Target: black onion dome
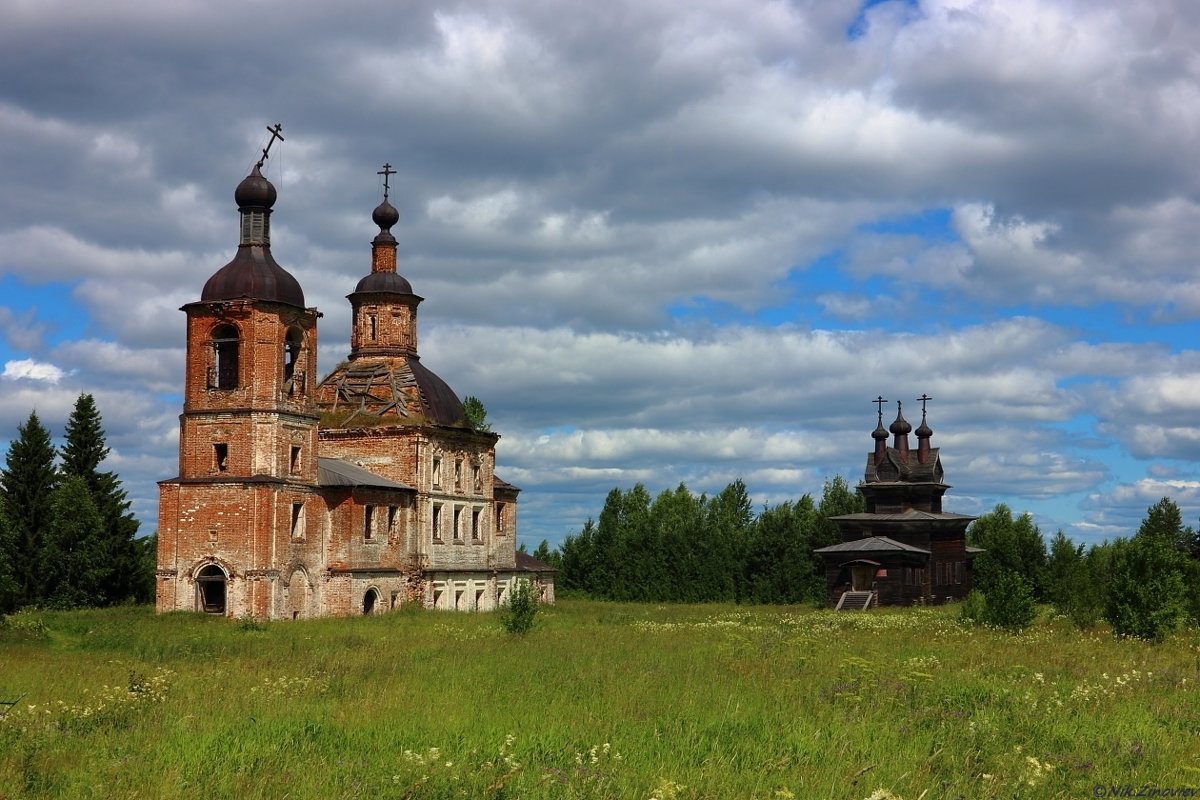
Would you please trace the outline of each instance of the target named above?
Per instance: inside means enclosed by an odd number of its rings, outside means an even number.
[[[257,164],[248,176],[241,181],[235,191],[235,200],[239,208],[254,207],[271,209],[277,198],[277,193],[274,185],[261,174],[259,166]]]
[[[295,278],[274,261],[269,246],[269,223],[270,209],[276,200],[276,188],[261,174],[260,165],[255,165],[251,172],[236,188],[235,197],[242,219],[242,236],[238,249],[233,259],[209,278],[202,291],[201,302],[247,299],[289,304],[304,309],[305,305],[303,291]]]
[[[444,380],[420,363],[416,356],[409,358],[409,364],[417,383],[427,418],[434,423],[447,426],[457,425],[463,421],[465,414],[461,401],[452,389]]]
[[[380,205],[375,208],[372,214],[372,220],[382,229],[386,231],[396,224],[399,220],[399,211],[385,199]]]
[[[888,437],[888,432],[882,424],[882,420],[880,418],[876,428],[872,433],[872,438],[876,440],[886,440]]]
[[[206,283],[202,292],[201,302],[224,300],[248,299],[289,304],[304,309],[305,305],[303,291],[298,281],[274,261],[268,248],[260,246],[241,246],[233,260],[212,275]]]
[[[898,411],[897,419],[891,424],[890,429],[891,433],[897,435],[906,435],[912,431],[912,425],[903,417],[902,412]]]
[[[374,272],[361,279],[355,289],[355,293],[374,292],[382,292],[411,295],[413,291],[411,285],[407,279],[395,272]]]
[[[931,438],[933,431],[928,425],[925,417],[923,414],[921,425],[916,429],[915,433],[918,438]]]

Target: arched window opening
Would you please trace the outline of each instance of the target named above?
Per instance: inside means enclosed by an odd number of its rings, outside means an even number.
[[[199,610],[207,613],[224,615],[226,611],[226,600],[227,578],[225,572],[218,566],[211,564],[201,569],[197,575],[196,581]]]
[[[212,335],[212,343],[215,359],[215,381],[211,383],[218,389],[232,389],[237,387],[239,382],[239,347],[240,339],[238,329],[232,325],[221,325],[214,329]]]
[[[304,341],[303,332],[298,328],[291,328],[288,332],[284,344],[283,362],[284,366],[284,391],[289,395],[304,389],[303,382],[304,372],[302,367],[298,369]]]

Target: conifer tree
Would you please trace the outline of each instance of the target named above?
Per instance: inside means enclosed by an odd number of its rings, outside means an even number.
[[[1136,537],[1158,537],[1170,546],[1188,555],[1196,555],[1198,551],[1196,531],[1188,526],[1184,526],[1181,512],[1177,504],[1170,497],[1164,497],[1148,508],[1146,516],[1139,527]]]
[[[591,582],[591,574],[596,558],[595,551],[596,525],[590,517],[577,535],[566,535],[561,546],[560,578],[562,589],[566,591],[587,591]]]
[[[134,540],[138,551],[139,567],[136,573],[137,586],[133,596],[138,602],[151,602],[155,601],[156,584],[157,550],[158,534],[156,533]]]
[[[711,539],[713,551],[709,556],[710,570],[715,574],[719,566],[725,576],[721,579],[720,595],[713,599],[738,600],[747,595],[744,564],[746,559],[750,533],[754,518],[751,500],[744,482],[739,478],[727,486],[704,505],[705,520],[704,525]]]
[[[556,549],[551,548],[547,540],[543,539],[533,553],[533,557],[556,569],[561,569],[561,565],[562,557],[560,552]]]
[[[824,596],[824,578],[820,560],[813,552],[813,540],[821,519],[811,495],[805,494],[796,503],[786,502],[763,510],[755,522],[745,564],[748,601],[762,603],[798,603]]]
[[[18,437],[10,443],[5,467],[0,473],[0,483],[6,515],[11,526],[9,559],[17,585],[17,604],[31,603],[44,599],[44,585],[39,572],[44,532],[51,516],[51,495],[58,482],[58,474],[54,465],[55,453],[49,432],[41,423],[35,411],[18,430]]]
[[[0,613],[8,613],[16,607],[18,596],[18,587],[12,562],[14,544],[13,531],[4,511],[4,504],[0,502]]]
[[[139,577],[142,561],[135,539],[139,524],[129,510],[130,504],[117,476],[112,472],[100,471],[100,465],[109,453],[100,415],[92,395],[81,394],[67,422],[65,442],[61,452],[63,475],[81,477],[101,519],[102,535],[103,569],[106,574],[103,594],[111,603],[132,598],[144,600],[144,582]]]
[[[39,567],[44,581],[44,597],[54,605],[72,607],[103,604],[110,599],[106,594],[110,576],[103,521],[91,498],[85,481],[79,476],[67,475],[52,495],[50,520],[45,529]]]

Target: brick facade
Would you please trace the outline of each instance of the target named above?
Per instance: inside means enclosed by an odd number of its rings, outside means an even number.
[[[237,190],[243,236],[236,259],[208,280],[200,301],[187,304],[187,349],[178,477],[160,482],[157,610],[191,610],[268,619],[383,612],[412,601],[443,610],[491,610],[502,602],[516,579],[534,580],[546,602],[553,602],[553,570],[515,554],[517,490],[495,476],[495,434],[467,428],[457,396],[418,360],[416,321],[419,298],[395,271],[394,209],[385,201],[373,215],[381,230],[374,243],[370,273],[350,296],[353,314],[350,358],[317,382],[317,310],[304,307],[300,285],[270,258],[269,216],[275,193],[256,168]]]

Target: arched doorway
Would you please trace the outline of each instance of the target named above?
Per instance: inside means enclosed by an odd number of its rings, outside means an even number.
[[[306,572],[302,569],[293,570],[288,587],[288,598],[290,615],[292,619],[296,619],[309,616],[310,594],[310,588]]]
[[[226,611],[227,579],[226,573],[218,566],[210,563],[199,571],[196,578],[198,610],[208,613],[224,615]]]
[[[379,593],[375,588],[371,588],[365,594],[363,602],[363,615],[369,615],[373,614],[379,599]]]

